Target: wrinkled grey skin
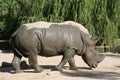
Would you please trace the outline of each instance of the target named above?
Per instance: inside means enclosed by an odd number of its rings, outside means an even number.
[[[10,42],[13,48],[14,56],[12,63],[16,71],[14,72],[18,73],[21,72],[20,65],[20,61],[22,57],[22,56],[30,58],[29,59],[29,61],[31,65],[35,68],[35,72],[42,72],[43,69],[40,67],[39,66],[37,60],[37,55],[43,56],[46,57],[50,57],[55,56],[62,55],[63,57],[61,61],[57,66],[56,68],[60,71],[62,71],[62,67],[68,62],[70,66],[70,69],[74,70],[78,69],[77,68],[74,61],[74,55],[77,55],[82,56],[83,59],[87,64],[89,66],[92,68],[93,68],[97,67],[98,63],[100,63],[104,58],[104,56],[100,54],[94,49],[94,45],[89,36],[85,34],[81,31],[80,32],[79,28],[71,25],[58,25],[54,24],[47,28],[39,28],[27,29],[27,27],[26,26],[22,26],[17,29],[13,34],[10,39]]]

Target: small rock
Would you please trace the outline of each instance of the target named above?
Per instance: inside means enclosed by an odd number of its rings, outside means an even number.
[[[47,73],[45,74],[49,76],[51,74]]]

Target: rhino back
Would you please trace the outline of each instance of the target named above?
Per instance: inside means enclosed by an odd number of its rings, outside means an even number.
[[[54,56],[60,54],[62,54],[65,50],[69,48],[73,48],[77,50],[81,51],[83,43],[81,39],[81,35],[79,33],[79,29],[70,25],[60,25],[54,24],[52,25],[51,25],[49,29],[44,28],[42,34],[42,51],[41,55],[43,54],[44,56],[48,55],[51,56],[49,55],[53,56],[54,54]]]
[[[78,28],[86,34],[89,34],[87,35],[91,36],[88,31],[84,26],[79,23],[72,21],[67,21],[59,23],[47,22],[43,21],[38,21],[38,22],[23,24],[28,28],[26,29],[39,28],[49,28],[50,26],[54,24],[61,25],[70,25],[78,27]]]

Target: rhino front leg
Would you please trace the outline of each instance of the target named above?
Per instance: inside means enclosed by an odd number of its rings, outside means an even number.
[[[74,56],[70,58],[68,62],[70,66],[70,69],[73,70],[77,70],[78,69],[75,64]]]
[[[18,56],[14,54],[14,58],[13,59],[12,64],[15,69],[15,73],[21,73],[22,72],[20,68],[20,63],[22,56]]]
[[[67,63],[69,59],[73,57],[75,53],[74,49],[69,49],[65,51],[63,55],[63,57],[61,61],[57,66],[56,68],[60,71],[62,71],[63,66]]]
[[[29,56],[29,61],[30,65],[31,65],[35,68],[35,72],[38,73],[43,71],[44,70],[40,67],[39,67],[37,59],[37,55],[33,55]]]

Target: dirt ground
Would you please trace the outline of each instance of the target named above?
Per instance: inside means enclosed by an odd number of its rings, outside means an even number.
[[[44,68],[44,71],[40,73],[34,73],[34,70],[32,68],[28,68],[23,70],[25,72],[17,74],[13,74],[14,70],[12,66],[8,63],[10,63],[12,62],[13,54],[9,53],[4,53],[3,55],[3,52],[0,52],[0,80],[120,80],[120,54],[113,54],[109,52],[105,53],[102,53],[106,55],[105,59],[98,65],[98,67],[92,70],[90,70],[88,66],[84,63],[80,56],[75,56],[76,65],[78,66],[79,70],[77,71],[72,71],[68,69],[68,64],[66,64],[64,69],[62,73],[58,71],[54,70],[56,65],[60,62],[62,56],[50,57],[51,58],[42,57],[38,56],[38,61],[40,66]],[[24,61],[24,60],[28,63],[26,58],[22,58],[22,61]]]

